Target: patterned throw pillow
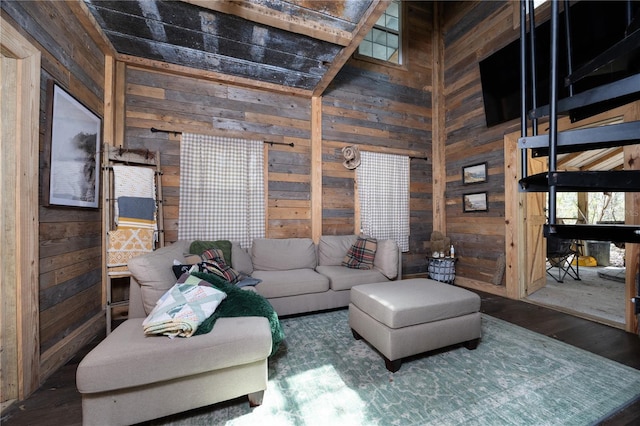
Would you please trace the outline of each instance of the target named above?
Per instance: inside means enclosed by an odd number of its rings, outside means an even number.
[[[200,265],[201,272],[207,272],[216,274],[233,284],[235,284],[239,280],[240,274],[228,265],[226,264],[222,250],[218,249],[209,249],[202,253],[203,262]]]
[[[365,270],[372,269],[377,247],[377,239],[358,237],[355,243],[351,246],[342,262],[342,266],[354,269],[367,269]]]

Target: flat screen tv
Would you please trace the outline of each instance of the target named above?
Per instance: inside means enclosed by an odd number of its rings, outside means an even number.
[[[570,6],[572,55],[572,66],[574,71],[623,38],[628,28],[633,29],[640,17],[640,2],[630,2],[631,14],[627,13],[627,1],[590,1],[584,0]],[[519,117],[521,108],[520,93],[520,41],[518,39],[480,62],[481,81],[486,120],[486,125],[490,127]],[[574,93],[578,93],[640,72],[640,48],[635,48],[622,58],[602,68],[574,84]],[[549,75],[550,61],[549,54],[550,24],[548,21],[536,26],[537,106],[547,105],[549,101]],[[564,20],[564,12],[560,15],[558,72],[559,98],[568,97],[568,88],[564,88],[563,79],[567,74],[566,47]],[[585,118],[634,100],[628,97],[571,111],[571,120],[576,121]],[[636,18],[629,28],[628,17]],[[531,88],[529,84],[527,98],[531,100]],[[531,108],[530,101],[527,110]]]

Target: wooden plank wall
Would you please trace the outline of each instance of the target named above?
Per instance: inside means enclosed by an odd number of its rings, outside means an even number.
[[[445,3],[443,23],[445,62],[444,78],[446,111],[446,171],[447,235],[451,237],[459,259],[456,266],[456,283],[491,291],[493,286],[491,282],[496,272],[498,258],[505,252],[504,191],[504,147],[503,135],[519,130],[519,119],[490,128],[486,128],[479,68],[480,61],[519,37],[518,30],[514,28],[513,13],[514,2],[464,2]],[[462,184],[462,167],[487,161],[488,169],[488,182],[467,187]],[[488,191],[489,212],[463,213],[462,202],[463,193]]]
[[[48,207],[42,206],[42,174],[40,178],[39,272],[40,359],[39,374],[42,380],[73,356],[78,348],[95,336],[98,327],[104,327],[101,299],[101,216],[99,209]],[[2,13],[42,52],[41,71],[40,169],[46,168],[49,160],[43,156],[45,128],[49,123],[45,113],[47,100],[46,89],[49,80],[54,80],[101,117],[103,112],[104,68],[104,54],[73,15],[70,5],[65,2],[2,2]]]
[[[402,67],[388,67],[361,60],[351,59],[329,86],[323,97],[323,234],[342,234],[359,233],[359,229],[354,229],[354,183],[355,171],[346,169],[342,164],[343,158],[340,149],[345,146],[354,144],[364,151],[375,151],[414,156],[426,156],[429,160],[413,159],[410,163],[410,251],[403,254],[403,274],[408,275],[426,272],[425,256],[429,251],[429,241],[432,228],[431,151],[431,85],[432,65],[431,32],[433,16],[432,4],[428,2],[407,2],[404,9],[408,31],[406,46],[406,64]]]
[[[293,143],[294,147],[278,144],[265,144],[266,155],[268,167],[267,236],[274,238],[299,237],[311,237],[310,190],[310,99],[226,85],[192,77],[178,76],[128,65],[126,72],[126,114],[125,147],[147,149],[161,152],[163,176],[165,239],[168,244],[177,240],[180,161],[180,136],[172,133],[151,133],[151,127],[181,132],[190,132],[273,142]]]
[[[165,199],[165,236],[168,243],[177,240],[179,185],[179,135],[149,132],[151,127],[180,132],[185,131],[278,142],[293,143],[294,147],[266,144],[268,177],[267,236],[272,238],[311,237],[311,100],[303,98],[227,85],[193,77],[179,76],[128,65],[126,72],[126,122],[125,147],[159,150],[164,171],[163,184]],[[431,4],[422,2],[411,2],[408,7],[411,30],[408,40],[409,65],[402,69],[390,68],[354,60],[340,72],[322,100],[323,168],[323,215],[322,230],[324,234],[354,234],[354,172],[342,167],[341,146],[356,144],[368,149],[431,157],[431,101],[430,90],[431,68]],[[424,272],[426,268],[424,259],[431,230],[431,162],[423,160],[411,160],[411,251],[404,256],[406,274]]]

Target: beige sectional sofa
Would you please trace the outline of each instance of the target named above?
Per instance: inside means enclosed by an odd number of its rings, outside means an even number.
[[[317,245],[309,238],[274,239],[254,239],[250,252],[253,270],[250,276],[263,280],[254,288],[257,292],[266,297],[280,316],[349,306],[350,289],[354,285],[400,279],[402,270],[400,250],[393,240],[378,240],[376,253],[372,269],[366,270],[348,268],[340,265],[348,250],[358,240],[356,235],[322,236]]]
[[[132,259],[128,264],[132,275],[130,287],[129,319],[119,326],[83,359],[78,368],[76,377],[78,390],[82,394],[83,424],[111,425],[136,423],[246,395],[253,405],[260,404],[267,385],[267,359],[273,346],[268,319],[260,317],[220,318],[210,333],[185,338],[144,337],[142,322],[155,306],[157,300],[176,283],[172,267],[174,261],[185,262],[191,242],[182,240],[143,256]],[[393,241],[379,241],[372,270],[349,269],[340,264],[357,236],[343,236],[323,236],[317,245],[307,238],[279,239],[256,239],[249,252],[232,243],[231,266],[239,272],[263,280],[254,287],[247,287],[266,297],[280,316],[348,306],[350,289],[354,285],[402,278],[400,250]]]

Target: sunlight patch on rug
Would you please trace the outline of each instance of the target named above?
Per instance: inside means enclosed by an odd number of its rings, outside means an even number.
[[[367,343],[353,338],[348,325],[348,310],[340,310],[281,320],[287,339],[269,363],[269,381],[262,406],[252,409],[244,398],[169,417],[152,423],[168,425],[382,425],[572,425],[593,424],[640,396],[640,371],[634,369],[500,320],[483,315],[481,343],[475,351],[459,346],[406,359],[396,374],[387,371],[380,355]]]

